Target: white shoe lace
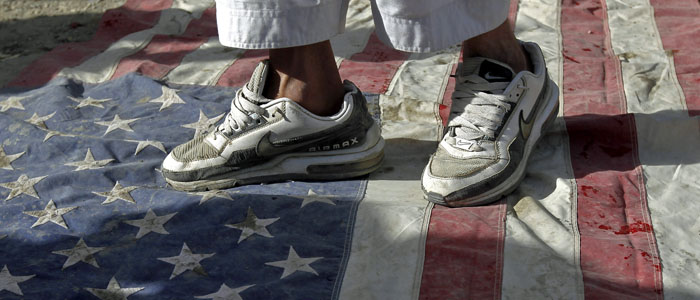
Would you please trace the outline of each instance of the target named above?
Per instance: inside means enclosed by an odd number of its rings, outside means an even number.
[[[229,112],[226,116],[223,123],[216,128],[216,131],[223,133],[227,136],[231,136],[235,133],[245,131],[249,126],[262,123],[262,118],[267,117],[268,113],[266,109],[262,108],[259,104],[270,100],[256,93],[252,92],[245,86],[238,90],[235,97],[231,103],[231,108]],[[283,113],[278,109],[270,117],[275,117],[277,113]]]
[[[481,151],[480,142],[485,139],[493,140],[498,129],[501,125],[505,116],[511,109],[513,104],[517,102],[517,98],[512,99],[502,94],[510,82],[490,82],[474,74],[462,77],[457,77],[456,89],[452,96],[452,111],[448,125],[449,136],[468,141],[467,151]],[[519,84],[517,88],[525,88]]]

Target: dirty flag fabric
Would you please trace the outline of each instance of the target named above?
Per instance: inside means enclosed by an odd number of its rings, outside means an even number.
[[[526,178],[514,193],[488,206],[448,209],[422,200],[419,175],[440,139],[455,82],[450,78],[460,58],[458,45],[433,53],[411,54],[393,50],[380,42],[372,23],[370,1],[350,0],[345,33],[331,39],[341,76],[359,85],[386,141],[383,168],[366,177],[332,182],[284,182],[197,193],[178,192],[167,186],[158,169],[168,151],[221,121],[237,89],[243,85],[267,51],[224,48],[217,39],[215,1],[162,0],[127,1],[122,7],[106,12],[92,41],[61,45],[25,68],[0,93],[0,283],[0,299],[634,299],[694,299],[700,297],[700,218],[700,178],[700,101],[697,84],[700,79],[700,5],[696,0],[570,1],[532,0],[511,1],[510,16],[518,38],[538,43],[543,48],[550,76],[560,87],[560,114],[529,160]]]

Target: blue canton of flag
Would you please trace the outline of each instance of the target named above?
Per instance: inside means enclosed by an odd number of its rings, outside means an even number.
[[[149,78],[131,74],[118,79],[95,85],[59,78],[38,89],[0,93],[0,180],[0,252],[0,299],[229,299],[327,299],[337,292],[348,256],[355,213],[367,181],[359,180],[319,183],[289,182],[198,193],[185,193],[168,188],[158,169],[168,150],[211,127],[223,117],[235,92],[231,87],[169,86]]]

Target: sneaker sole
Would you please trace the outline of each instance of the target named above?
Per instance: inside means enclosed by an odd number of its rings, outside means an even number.
[[[183,182],[165,178],[167,183],[171,185],[174,189],[186,191],[200,191],[224,189],[242,185],[287,181],[291,180],[324,181],[344,179],[358,177],[371,173],[381,166],[384,156],[384,141],[381,137],[378,127],[375,123],[370,129],[364,144],[354,149],[347,149],[314,153],[295,153],[283,155],[258,166],[219,175],[213,178],[203,180]]]
[[[538,117],[530,137],[537,135],[535,139],[531,138],[526,142],[524,155],[521,162],[511,176],[502,183],[490,190],[479,195],[464,199],[455,201],[446,201],[447,196],[432,192],[427,192],[421,185],[424,195],[424,199],[437,204],[452,207],[476,206],[494,202],[511,193],[517,188],[526,175],[526,166],[531,152],[544,134],[545,130],[550,127],[558,115],[559,107],[559,91],[557,86],[553,82],[549,81],[546,87],[547,88],[546,95],[549,97],[548,104],[540,111],[539,116],[548,115],[543,119]]]

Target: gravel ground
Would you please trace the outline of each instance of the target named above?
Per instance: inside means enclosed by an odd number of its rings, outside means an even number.
[[[61,43],[76,42],[90,40],[95,33],[102,15],[105,10],[121,6],[126,0],[0,0],[0,88],[11,81],[19,71],[36,59]]]

